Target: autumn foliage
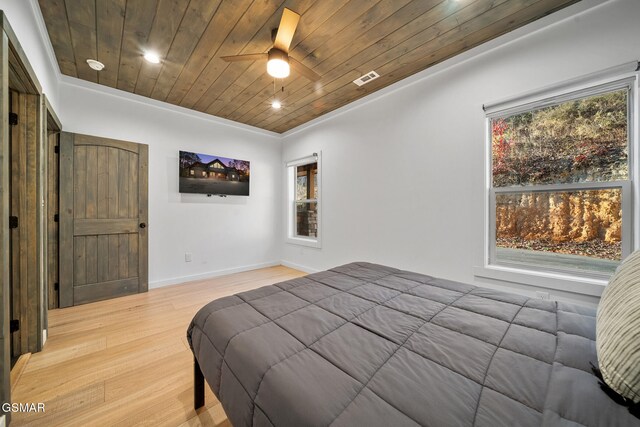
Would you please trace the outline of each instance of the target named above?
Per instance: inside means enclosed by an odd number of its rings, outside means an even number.
[[[532,185],[563,184],[581,182],[607,182],[628,179],[627,94],[626,89],[608,93],[492,120],[492,166],[494,187],[523,187],[521,192],[498,195],[496,202],[496,225],[498,246],[551,251],[613,259],[620,259],[621,223],[621,192],[617,189],[580,191],[532,192],[525,187]]]

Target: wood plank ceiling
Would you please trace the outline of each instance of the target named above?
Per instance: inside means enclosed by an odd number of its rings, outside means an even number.
[[[279,133],[284,132],[469,49],[578,1],[570,0],[226,0],[38,0],[62,74],[68,75]],[[276,81],[267,74],[264,62],[224,62],[220,56],[268,51],[271,46],[271,30],[276,28],[285,6],[302,15],[289,54],[322,76],[321,82],[313,83],[293,71],[287,79]],[[351,82],[372,69],[382,76],[361,88]],[[157,52],[163,61],[156,65],[146,62],[141,56],[148,50]],[[105,70],[98,72],[90,69],[85,60],[90,58],[104,62]],[[274,98],[274,87],[284,107],[275,111],[270,104]]]

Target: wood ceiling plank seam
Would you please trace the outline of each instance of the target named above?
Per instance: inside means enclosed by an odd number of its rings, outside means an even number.
[[[252,124],[253,124],[253,123],[252,122]],[[256,122],[256,124],[257,124],[257,123]]]
[[[383,54],[377,55],[362,66],[374,69],[382,67],[387,64],[393,64],[397,67],[403,65],[396,59],[402,57],[421,45],[439,38],[479,16],[477,12],[481,11],[484,13],[495,9],[499,5],[504,4],[506,0],[501,1],[497,3],[489,0],[479,0],[463,8],[408,38],[387,50]],[[277,120],[267,117],[260,123],[265,126],[271,125],[276,126],[287,120],[293,120],[315,108],[313,94],[309,93],[296,104],[297,110],[288,115]],[[348,73],[335,79],[329,85],[332,91],[320,102],[326,102],[334,96],[336,92],[349,86],[352,79]],[[360,94],[358,98],[369,92],[371,85],[360,87],[353,87],[350,93]],[[450,27],[442,27],[445,21]],[[431,34],[424,40],[427,33]]]
[[[327,13],[325,19],[312,19],[316,16],[309,16],[308,10],[300,11],[302,17],[296,33],[297,43],[291,46],[289,55],[295,58],[293,52],[297,49],[305,52],[305,49],[299,49],[300,45],[310,37],[320,38],[325,41],[328,39],[326,34],[313,36],[318,30],[324,26],[331,26],[328,22],[335,16],[341,16],[343,23],[333,26],[334,31],[340,31],[354,22],[365,12],[357,10],[363,8],[370,9],[377,4],[380,0],[370,2],[348,2],[344,1],[327,10],[334,13]],[[214,109],[209,106],[206,110],[207,113],[227,117],[241,105],[250,99],[254,97],[256,93],[261,93],[261,90],[252,94],[245,92],[252,84],[246,86],[244,90],[233,99],[239,104],[236,108],[227,104],[221,104],[218,109]],[[265,74],[264,65],[261,74]],[[268,98],[260,101],[261,102],[267,102]],[[354,10],[347,8],[349,4]],[[305,24],[310,20],[313,24]],[[320,4],[328,4],[328,2],[321,2]],[[344,19],[345,16],[354,18]],[[294,78],[297,77],[294,70]],[[256,78],[254,82],[260,79]]]
[[[114,88],[117,86],[119,67],[119,58],[122,46],[126,0],[102,0],[96,2],[97,59],[104,63],[105,67],[98,75],[98,83],[106,85]]]
[[[530,6],[496,22],[474,33],[488,32],[492,39],[500,35],[500,33],[494,33],[491,27],[495,25],[499,25],[505,22],[508,24],[501,30],[503,34],[521,26],[523,22],[531,22],[551,12],[548,12],[549,7],[548,2],[561,8],[580,0],[568,0],[559,5],[555,0],[541,0]],[[445,46],[438,51],[446,51],[447,54],[437,58],[437,60],[431,61],[421,67],[424,69],[444,61],[460,53],[456,50],[450,51],[451,45],[463,44],[465,48],[472,48],[490,40],[486,38],[481,38],[469,46],[466,38],[460,39],[455,43]],[[374,92],[410,75],[415,74],[415,70],[411,69],[406,71],[401,74],[393,76],[387,75],[387,79],[376,79],[375,84],[370,90]],[[297,119],[273,129],[276,132],[282,130],[283,132],[307,121],[307,118]],[[515,21],[514,16],[522,14],[532,10],[534,7],[536,13],[528,17],[526,21]],[[329,111],[333,111],[342,105],[330,106]],[[363,93],[355,99],[359,99],[369,93]],[[537,9],[538,6],[543,11],[542,16]],[[351,97],[349,102],[354,101]],[[437,55],[434,52],[432,56]],[[494,37],[494,34],[498,35]]]
[[[258,0],[255,0],[249,4],[246,10],[235,21],[233,25],[224,36],[219,45],[217,45],[215,51],[212,50],[204,66],[200,71],[196,79],[192,82],[182,98],[179,102],[179,105],[187,108],[194,109],[195,102],[199,99],[198,92],[203,93],[211,80],[217,71],[221,74],[227,69],[230,64],[220,60],[218,57],[223,55],[218,54],[223,49],[230,39],[233,40],[232,34],[238,28],[238,26],[245,17],[251,15],[251,9],[254,5],[258,4]],[[239,52],[237,51],[232,51],[231,55]],[[247,43],[253,38],[252,36]]]
[[[474,41],[473,46],[479,45],[489,40],[485,36],[493,34],[493,27],[506,24],[502,30],[502,34],[522,25],[522,22],[530,22],[541,17],[539,12],[549,8],[549,3],[558,4],[553,0],[524,0],[523,4],[528,5],[523,9],[514,8],[513,13],[506,13],[496,21],[488,23],[470,33],[463,33],[462,37],[454,37],[462,31],[458,30],[473,21],[477,23],[482,14],[472,20],[462,24],[447,32],[453,38],[452,42],[441,47],[430,55],[434,56],[439,51],[445,51],[446,54],[432,61],[412,67],[407,66],[398,68],[392,59],[380,68],[383,72],[380,78],[371,83],[371,87],[364,91],[353,88],[349,91],[349,82],[344,85],[350,95],[344,95],[342,91],[335,91],[332,95],[339,98],[331,104],[324,104],[330,112],[346,104],[340,96],[347,96],[350,103],[354,98],[358,99],[385,87],[401,79],[456,55],[459,51],[454,49],[450,52],[451,46],[460,43],[468,43],[469,38],[475,34],[480,34],[484,36]],[[308,121],[304,116],[304,111],[296,116],[291,118],[288,123],[274,123],[272,129],[289,129],[303,122]],[[417,47],[411,52],[417,57],[416,62],[421,58],[428,57],[419,50],[431,50],[431,43],[443,43],[439,37]],[[386,68],[403,70],[400,75],[393,75],[385,72]],[[565,0],[559,8],[575,2],[577,0]],[[517,17],[523,15],[528,15],[526,21],[518,20]],[[506,7],[514,4],[503,3],[506,12],[512,11]],[[484,15],[490,12],[486,11]]]
[[[206,107],[205,112],[214,115],[227,118],[223,111],[226,108],[236,108],[243,103],[248,101],[246,91],[251,86],[265,74],[266,64],[262,61],[252,64],[230,85],[214,100]],[[252,78],[253,82],[245,83],[246,80]],[[273,82],[273,77],[269,77]]]
[[[160,0],[158,7],[158,12],[148,38],[146,47],[157,54],[161,59],[161,64],[151,64],[145,60],[139,70],[134,93],[144,96],[149,97],[167,54],[177,34],[178,29],[182,23],[186,13],[190,0]]]
[[[98,82],[97,72],[89,67],[86,63],[86,59],[92,59],[97,57],[96,46],[95,9],[95,1],[65,0],[65,5],[67,13],[72,44],[75,54],[77,74],[79,78],[96,83]]]
[[[239,75],[237,79],[226,88],[217,98],[212,100],[204,109],[206,113],[224,117],[224,115],[219,115],[218,111],[223,108],[244,102],[240,95],[245,93],[246,89],[254,83],[258,79],[266,74],[265,70],[266,66],[264,62],[253,62]],[[274,15],[278,16],[278,13],[282,13],[285,7],[289,8],[302,15],[307,13],[316,2],[304,0],[292,5],[291,2],[286,2]],[[299,24],[293,40],[300,39],[300,25]],[[270,22],[264,26],[272,25]],[[272,29],[266,28],[270,31]]]
[[[427,52],[422,52],[428,48],[430,51],[429,55],[433,56],[435,51],[436,52],[458,42],[458,40],[467,38],[498,22],[517,14],[518,8],[512,7],[512,3],[502,2],[489,10],[479,15],[472,19],[466,21],[448,31],[440,37],[433,38],[407,52],[399,61],[394,61],[403,67],[410,65],[424,58]],[[534,4],[539,3],[544,0],[521,0],[524,5],[528,8]],[[381,71],[391,67],[392,60],[382,66]],[[493,16],[493,13],[500,8],[501,15]],[[469,33],[466,32],[468,28],[475,28],[476,26],[480,27]],[[432,44],[435,44],[436,50],[431,52]],[[485,26],[480,26],[483,22],[487,22]],[[452,39],[451,43],[446,42]]]
[[[301,42],[291,53],[301,63],[305,62],[307,66],[312,67],[323,61],[322,57],[329,58],[321,52],[323,49],[333,54],[349,47],[345,40],[341,40],[340,34],[355,33],[364,28],[368,28],[383,19],[382,15],[390,15],[403,7],[412,0],[396,0],[392,2],[371,1],[362,3],[358,2],[348,2],[331,16],[306,39]],[[349,20],[344,20],[343,16],[354,16]]]
[[[390,35],[416,21],[421,21],[432,14],[451,0],[440,0],[435,2],[420,2],[419,4],[422,8],[414,12],[415,3],[408,4],[399,9],[393,14],[389,16],[385,16],[365,32],[352,41],[351,45],[357,47],[358,53],[354,55],[347,55],[347,51],[342,50],[331,58],[319,64],[315,69],[325,67],[325,69],[319,70],[323,75],[323,90],[337,77],[350,73],[354,80],[363,73],[355,73],[349,63],[356,62],[356,58],[366,58],[379,55],[387,48],[381,41],[389,39]],[[292,87],[291,96],[295,97],[284,99],[289,108],[296,99],[314,92],[314,88],[305,85]],[[239,120],[250,120],[257,122],[269,117],[270,113],[268,109],[263,108],[259,113],[252,109]],[[341,67],[346,70],[339,74],[335,72]],[[407,24],[406,19],[412,19]],[[457,7],[463,7],[456,3]],[[458,9],[452,9],[452,13]]]
[[[118,57],[117,66],[116,81],[115,88],[118,88],[118,83],[120,80],[120,72],[122,63],[121,59],[123,48],[125,41],[125,26],[126,20],[127,0],[124,0],[124,12],[122,18],[122,27],[119,46],[118,49]]]
[[[39,0],[61,72],[109,86],[115,79],[117,88],[155,98],[269,130],[285,131],[485,42],[580,0],[474,0],[474,7],[458,0],[440,0],[435,3],[457,9],[465,5],[464,13],[443,13],[435,24],[435,13],[410,20],[410,12],[429,5],[435,0],[406,0],[400,9],[373,26],[365,20],[353,18],[365,3],[354,0],[333,0],[308,6],[309,11],[334,6],[330,14],[303,14],[290,54],[292,58],[301,58],[322,76],[322,93],[316,93],[317,86],[294,74],[285,81],[285,92],[280,92],[285,108],[275,113],[266,101],[273,95],[271,80],[257,63],[232,66],[220,64],[216,57],[226,50],[255,51],[256,47],[270,46],[269,37],[260,37],[277,17],[271,11],[282,8],[282,2],[275,4],[266,0],[245,0],[234,16],[229,5],[226,14],[216,17],[228,2],[218,0],[192,12],[190,6],[204,0],[85,0]],[[173,66],[164,63],[156,69],[149,69],[142,60],[141,49],[151,40],[162,40],[161,49],[167,58],[172,51],[181,62]],[[178,35],[183,41],[190,33],[185,29],[188,10],[197,20],[201,13],[207,18],[199,18],[197,39],[177,46]],[[361,88],[352,87],[351,80],[370,69],[380,72],[381,78]],[[83,60],[91,58],[113,63],[120,50],[116,65],[108,65],[107,69],[98,75]],[[167,34],[160,30],[159,8],[171,15],[160,25],[169,29]],[[399,2],[378,1],[375,6],[386,10]],[[300,0],[287,0],[283,3],[297,11],[295,4]],[[477,15],[470,18],[468,12],[475,8]],[[186,46],[186,54],[178,51],[179,46]],[[203,40],[206,34],[214,40]],[[301,31],[310,23],[309,31]]]
[[[334,81],[340,78],[349,82],[373,68],[362,62],[370,58],[380,59],[396,45],[420,32],[421,28],[432,26],[468,7],[456,3],[457,8],[451,8],[451,3],[447,1],[436,3],[433,7],[425,8],[425,12],[418,16],[409,14],[409,18],[414,18],[407,23],[404,19],[398,20],[390,17],[363,35],[364,39],[371,41],[360,46],[362,38],[354,42],[359,48],[358,54],[351,57],[341,57],[341,62],[325,74],[326,81],[324,87],[326,95],[330,93],[337,88],[342,87],[342,83]],[[289,101],[289,105],[297,106],[311,102],[317,101],[317,98],[309,87],[303,87],[298,90]],[[254,122],[265,120],[274,120],[267,110],[254,118]],[[353,65],[358,65],[359,71],[356,71]]]
[[[189,57],[185,65],[169,91],[166,101],[175,105],[181,105],[182,100],[188,91],[211,60],[213,56],[225,39],[227,35],[250,6],[253,2],[250,0],[237,0],[233,2],[222,1],[198,42],[193,52]]]
[[[347,59],[325,75],[326,79],[332,79],[326,83],[324,87],[328,96],[335,90],[342,88],[344,84],[350,82],[365,71],[355,72],[350,63],[360,64],[360,68],[368,70],[376,68],[377,64],[385,64],[384,58],[400,48],[406,40],[415,39],[425,31],[418,31],[424,25],[417,25],[414,31],[410,31],[410,23],[404,25],[391,27],[395,29],[385,37],[371,37],[376,43],[371,43],[354,57]],[[444,20],[451,20],[453,16],[456,22],[451,25],[457,24],[456,14],[468,9],[471,5],[457,10],[451,9],[451,14],[443,18],[441,7],[447,8],[446,2],[441,2],[437,8],[432,8],[414,20],[424,21],[427,17],[428,28],[432,30]],[[309,88],[302,88],[294,94],[292,107],[303,108],[309,104],[321,102]],[[290,114],[276,118],[266,111],[256,118],[265,123],[283,120],[289,118]],[[481,3],[490,4],[487,0],[479,0],[472,4],[477,5]],[[359,62],[367,58],[374,58],[367,63]],[[367,89],[363,87],[361,91]]]
[[[338,4],[333,5],[328,2],[319,2],[315,5],[322,5],[319,11],[316,11],[318,17],[304,15],[301,20],[302,27],[308,26],[312,28],[305,37],[301,38],[299,43],[291,49],[290,56],[297,59],[296,54],[301,51],[305,57],[311,54],[308,46],[316,46],[322,43],[326,43],[328,39],[319,37],[315,33],[318,28],[322,26],[331,25],[331,19],[344,8],[347,2],[344,1]],[[266,105],[269,99],[273,94],[268,93],[272,82],[259,79],[258,88],[250,88],[253,92],[254,96],[238,108],[224,115],[235,120],[240,117],[247,111],[255,107]],[[367,10],[374,8],[380,2],[373,2]],[[295,87],[296,81],[292,80],[286,86],[287,90],[292,83]],[[366,13],[360,15],[355,15],[354,22]],[[300,45],[305,44],[308,47],[300,48]],[[304,84],[309,84],[308,80],[304,79]],[[242,112],[235,113],[243,107]],[[309,39],[316,39],[310,43]],[[265,78],[270,77],[266,74]],[[394,4],[401,2],[393,2]],[[352,14],[347,15],[352,17]]]
[[[157,12],[158,0],[129,0],[126,5],[122,44],[119,68],[117,88],[125,91],[132,92],[135,87],[138,71],[143,59],[141,48],[145,45],[155,18]],[[153,13],[148,13],[149,10],[153,10]]]
[[[54,50],[58,65],[62,74],[69,75],[73,77],[77,77],[77,72],[75,54],[71,41],[71,35],[69,27],[69,23],[64,0],[39,0],[40,8],[45,21],[48,35]]]
[[[444,21],[453,28],[468,20],[473,18],[478,11],[484,12],[492,9],[492,5],[503,3],[508,0],[478,0],[457,9],[448,10],[449,14],[444,16],[440,13],[447,12],[447,2],[442,2],[436,7],[432,8],[409,23],[398,27],[386,36],[373,43],[353,57],[342,63],[326,74],[333,79],[324,86],[327,90],[327,95],[343,87],[344,83],[349,83],[355,78],[349,61],[357,62],[362,58],[372,58],[367,62],[359,64],[362,69],[370,70],[402,56],[412,49],[404,46],[419,45],[425,43],[422,39],[427,33],[431,33],[429,40],[438,37],[444,30],[442,26]],[[314,107],[310,105],[318,100],[308,88],[303,88],[293,96],[297,97],[293,104],[297,109],[305,108],[305,112]],[[287,119],[288,115],[277,119],[263,112],[260,123],[266,125]],[[409,25],[417,20],[421,21],[421,25]],[[366,91],[367,85],[359,91]],[[385,41],[391,41],[387,47]],[[395,34],[397,38],[391,37]]]
[[[497,21],[456,39],[451,43],[440,47],[429,55],[431,57],[437,57],[437,62],[428,62],[427,67],[443,61],[457,54],[449,52],[447,56],[438,56],[436,52],[452,50],[451,46],[461,46],[465,51],[495,38],[523,25],[527,24],[543,17],[551,13],[550,6],[557,6],[556,10],[574,3],[580,0],[537,0],[533,1],[527,1],[528,5],[524,9],[520,9],[509,15],[504,16]],[[426,57],[418,51],[411,54],[417,57],[412,63],[418,62]],[[475,35],[482,35],[477,40],[471,37]],[[494,32],[494,27],[500,27],[499,32]],[[516,20],[523,14],[524,19]],[[415,49],[423,49],[423,45]],[[503,26],[503,22],[508,24]],[[474,40],[470,44],[469,40]]]
[[[273,19],[277,10],[280,8],[284,0],[279,0],[265,4],[263,1],[255,1],[238,21],[233,29],[231,30],[218,50],[211,58],[209,62],[198,78],[196,82],[187,93],[181,102],[181,105],[187,108],[194,108],[199,100],[215,82],[224,71],[229,68],[231,64],[221,59],[222,56],[233,55],[240,53],[248,46],[255,46],[254,41],[264,26],[264,22]],[[254,22],[263,22],[260,26],[255,25]],[[248,37],[243,37],[247,32],[251,35]]]
[[[198,34],[203,35],[207,27],[221,4],[221,0],[209,1],[211,0],[191,0],[188,7],[183,20],[183,24],[179,27],[175,37],[164,61],[151,93],[151,97],[155,99],[164,101],[168,95],[170,90],[178,76],[196,47],[200,38],[196,36]]]
[[[218,111],[226,105],[242,101],[238,96],[261,75],[266,74],[266,64],[261,61],[255,61],[247,64],[241,72],[237,73],[237,77],[232,83],[227,85],[215,99],[207,99],[207,95],[210,89],[214,94],[219,90],[214,87],[222,75],[214,83],[203,96],[205,102],[204,111],[210,114],[216,115]],[[314,0],[299,0],[295,5],[291,5],[291,0],[282,4],[272,17],[279,19],[285,8],[295,8],[295,11],[301,15],[305,14],[314,3]],[[273,22],[269,19],[256,34],[271,33]],[[271,38],[269,37],[264,45],[266,50],[272,46]],[[297,30],[293,40],[297,39],[301,35]],[[253,49],[250,47],[244,47],[243,52]]]
[[[94,23],[93,23],[95,30],[95,55],[94,59],[98,59],[98,15],[97,6],[98,0],[94,0]],[[98,76],[97,72],[96,77],[97,78],[96,82],[97,84],[99,80]]]

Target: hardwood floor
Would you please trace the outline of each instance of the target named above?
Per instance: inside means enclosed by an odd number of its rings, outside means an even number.
[[[49,311],[49,337],[42,352],[32,354],[13,392],[13,401],[23,403],[45,402],[45,413],[14,413],[12,425],[117,426],[140,425],[161,426],[230,426],[222,407],[206,386],[206,407],[196,413],[193,409],[193,394],[192,355],[186,339],[186,330],[190,321],[199,308],[214,299],[301,276],[302,272],[281,266],[277,266],[200,281],[154,289],[146,293],[73,307]]]

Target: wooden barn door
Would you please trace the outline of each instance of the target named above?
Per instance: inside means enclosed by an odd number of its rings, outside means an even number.
[[[59,296],[60,308],[147,291],[148,283],[147,213],[148,169],[148,146],[134,143],[63,132],[60,138],[60,173],[59,278],[60,282]]]

